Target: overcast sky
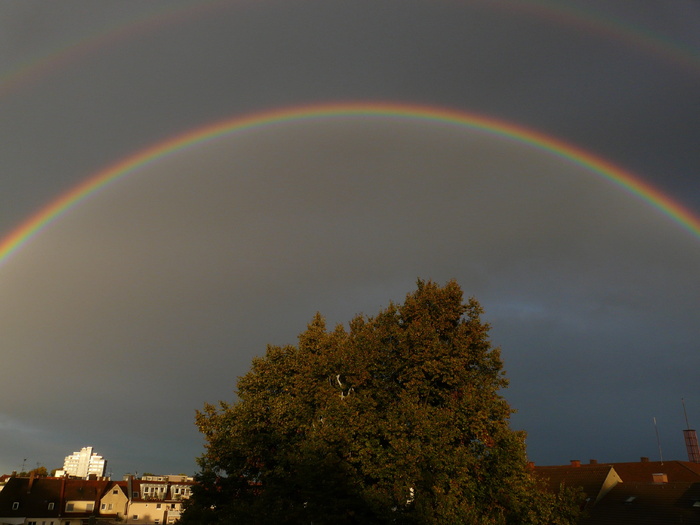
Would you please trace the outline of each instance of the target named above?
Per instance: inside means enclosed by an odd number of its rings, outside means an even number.
[[[61,467],[65,456],[89,444],[105,457],[115,478],[126,472],[194,473],[203,442],[194,425],[194,413],[206,402],[233,400],[236,381],[268,344],[293,343],[317,310],[333,325],[401,301],[420,278],[444,282],[453,277],[483,304],[512,385],[503,393],[515,410],[511,425],[528,432],[528,454],[537,464],[564,464],[573,459],[613,462],[660,458],[653,420],[657,421],[663,458],[685,460],[683,397],[692,426],[700,426],[700,238],[646,200],[550,152],[468,128],[449,127],[430,120],[371,117],[293,121],[229,135],[166,156],[122,178],[68,210],[0,265],[0,473],[38,466]],[[700,210],[700,4],[695,0],[507,1],[409,0],[169,2],[38,2],[0,2],[0,239],[75,185],[138,151],[220,120],[306,104],[373,101],[430,105],[493,117],[547,134],[620,166],[698,216]]]

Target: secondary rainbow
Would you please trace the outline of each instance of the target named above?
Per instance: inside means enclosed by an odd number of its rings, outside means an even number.
[[[290,123],[336,119],[388,118],[397,120],[422,121],[471,130],[530,146],[585,168],[647,202],[696,236],[700,238],[700,219],[682,206],[645,181],[620,167],[580,148],[535,130],[487,116],[443,107],[379,102],[354,102],[321,104],[291,107],[254,113],[246,116],[238,116],[194,129],[151,146],[125,158],[96,173],[48,204],[0,241],[0,265],[40,231],[72,207],[119,179],[135,172],[174,152],[188,149],[217,138],[253,129]]]
[[[186,22],[195,17],[202,16],[220,9],[224,9],[230,4],[225,0],[206,0],[193,5],[158,7],[131,20],[99,28],[87,37],[64,43],[46,54],[20,64],[5,72],[0,72],[0,97],[14,92],[33,80],[41,79],[53,71],[60,71],[70,63],[108,48],[152,32],[158,28]],[[621,41],[635,48],[643,49],[670,62],[678,64],[696,73],[700,70],[700,53],[697,49],[641,26],[637,26],[607,14],[600,13],[588,7],[583,8],[572,3],[553,2],[548,0],[513,1],[509,0],[480,0],[481,4],[489,9],[499,9],[511,13],[515,10],[530,13],[560,25],[570,25],[583,32],[599,33],[604,37]]]

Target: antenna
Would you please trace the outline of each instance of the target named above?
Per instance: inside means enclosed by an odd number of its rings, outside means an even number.
[[[653,419],[654,426],[655,428],[657,441],[659,452],[661,464],[663,464],[663,458],[658,429],[658,428],[655,416]]]

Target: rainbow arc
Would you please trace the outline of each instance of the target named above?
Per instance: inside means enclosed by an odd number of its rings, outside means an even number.
[[[254,113],[246,116],[238,116],[200,127],[172,137],[128,156],[94,174],[44,207],[0,241],[0,265],[39,232],[57,219],[68,210],[119,179],[144,168],[175,152],[189,149],[220,137],[243,133],[249,130],[282,124],[348,118],[360,119],[379,118],[435,123],[478,132],[525,145],[563,159],[571,164],[581,166],[596,175],[607,180],[659,210],[695,236],[700,237],[700,219],[680,204],[638,176],[581,148],[535,130],[487,116],[441,107],[380,102],[355,102],[297,106]]]

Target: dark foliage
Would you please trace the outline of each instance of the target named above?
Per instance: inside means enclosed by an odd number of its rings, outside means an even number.
[[[510,408],[499,392],[507,386],[499,351],[488,341],[488,325],[480,321],[481,308],[473,298],[464,304],[461,288],[453,281],[443,287],[422,280],[402,305],[391,304],[374,317],[355,317],[347,330],[340,326],[329,332],[318,314],[299,337],[297,346],[268,347],[266,355],[253,361],[252,370],[238,381],[238,401],[234,404],[207,405],[195,419],[208,444],[199,461],[198,484],[180,523],[186,524],[275,523],[352,524],[356,523],[441,524],[519,524],[574,523],[578,513],[572,496],[548,494],[539,488],[527,467],[523,433],[509,429]]]

